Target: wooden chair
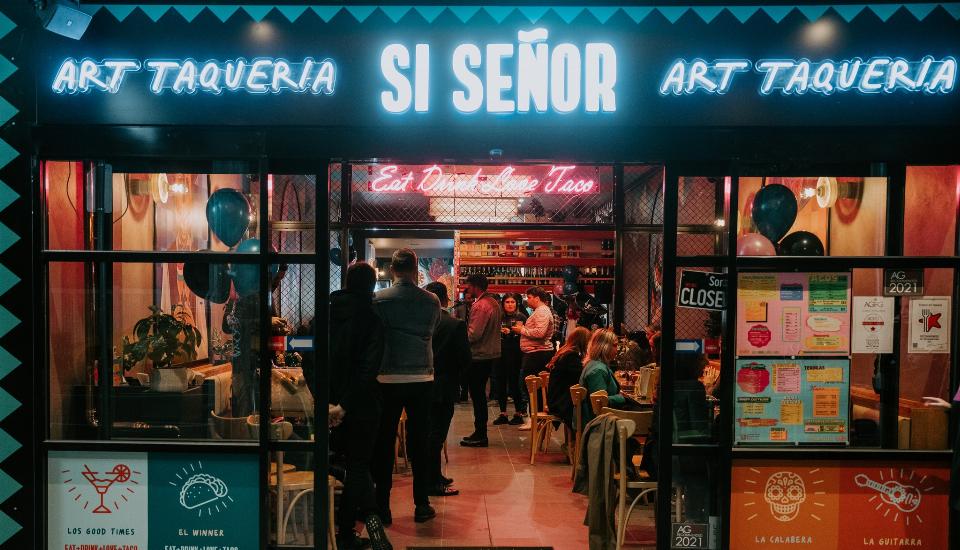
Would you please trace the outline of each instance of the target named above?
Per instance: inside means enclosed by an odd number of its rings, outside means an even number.
[[[538,375],[541,380],[540,393],[541,399],[540,403],[542,406],[543,412],[549,412],[548,401],[548,397],[547,399],[549,385],[550,373],[549,371],[541,371]]]
[[[286,421],[270,424],[270,440],[285,440],[290,438],[293,432],[293,426],[291,422]],[[252,414],[247,417],[246,421],[249,437],[255,439],[259,439],[259,414]]]
[[[573,405],[573,439],[571,447],[573,452],[571,457],[572,469],[572,478],[575,477],[578,463],[580,456],[580,449],[583,430],[582,415],[582,404],[587,394],[586,388],[578,384],[570,387],[571,400]]]
[[[629,518],[639,500],[645,496],[655,494],[657,487],[657,481],[631,481],[629,473],[633,468],[633,457],[627,457],[627,440],[637,435],[644,435],[648,433],[652,423],[653,411],[627,411],[605,408],[601,412],[612,414],[617,417],[617,431],[619,443],[619,457],[616,463],[616,472],[618,487],[618,500],[615,514],[617,535],[616,549],[619,550],[623,545]],[[638,490],[637,494],[633,498],[628,509],[626,503],[627,495],[630,490]]]
[[[210,412],[210,426],[211,438],[216,439],[252,439],[247,425],[247,417],[225,417],[217,415],[212,409]]]
[[[400,473],[400,466],[398,458],[402,457],[404,461],[404,470],[408,470],[410,468],[408,451],[406,426],[407,420],[407,415],[405,409],[404,409],[401,414],[400,420],[398,426],[394,460],[395,464],[394,473]]]
[[[594,416],[598,416],[604,407],[606,407],[609,401],[609,397],[606,390],[599,390],[589,395],[592,411]]]
[[[560,420],[546,412],[538,412],[539,408],[539,397],[543,383],[541,377],[533,375],[525,377],[525,383],[528,391],[529,399],[529,409],[531,421],[531,465],[535,463],[535,459],[538,449],[542,443],[545,451],[549,440],[549,431],[553,422]]]

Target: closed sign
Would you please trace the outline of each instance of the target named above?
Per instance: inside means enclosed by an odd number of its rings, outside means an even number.
[[[678,293],[678,307],[720,311],[725,310],[726,274],[697,271],[682,271],[680,285]]]

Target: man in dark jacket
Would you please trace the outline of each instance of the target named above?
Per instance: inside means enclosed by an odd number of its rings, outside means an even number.
[[[473,402],[474,416],[474,432],[461,440],[460,445],[471,447],[488,447],[487,431],[488,409],[486,387],[493,365],[501,356],[501,342],[500,335],[502,311],[498,300],[487,292],[488,280],[484,275],[474,274],[467,277],[467,291],[475,300],[471,306],[468,325],[468,338],[471,346],[472,360],[468,375],[470,398]]]
[[[418,287],[418,258],[413,250],[405,248],[396,251],[391,258],[390,269],[394,279],[392,286],[377,293],[373,301],[373,306],[384,327],[385,349],[378,380],[384,404],[376,447],[373,471],[381,517],[386,524],[392,523],[390,500],[398,423],[402,413],[406,410],[406,443],[413,472],[414,520],[419,523],[435,518],[437,512],[429,505],[430,476],[427,470],[430,422],[429,418],[434,376],[433,351],[432,339],[440,317],[440,306],[436,296]]]
[[[431,417],[429,459],[433,482],[431,489],[431,496],[451,496],[459,494],[459,491],[449,486],[453,481],[442,475],[441,460],[443,445],[447,437],[459,391],[459,381],[461,373],[471,364],[471,353],[467,333],[466,323],[451,316],[445,309],[441,309],[440,321],[433,337],[434,367],[434,384]],[[437,296],[442,308],[446,307],[449,302],[446,285],[433,281],[424,288]]]
[[[386,536],[378,511],[371,471],[371,464],[381,411],[381,399],[376,379],[379,372],[384,350],[383,328],[372,307],[373,290],[376,282],[376,272],[368,263],[356,263],[347,270],[346,289],[332,293],[330,300],[330,423],[337,426],[332,435],[332,446],[344,454],[346,471],[339,520],[338,548],[366,548],[366,541],[361,541],[353,531],[357,517],[364,521],[374,550],[391,550],[392,546]]]

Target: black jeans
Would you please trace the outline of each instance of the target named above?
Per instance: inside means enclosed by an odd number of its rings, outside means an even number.
[[[406,409],[407,453],[412,465],[414,501],[416,505],[429,504],[429,490],[430,484],[427,453],[430,424],[429,418],[432,395],[433,382],[416,383],[379,384],[383,400],[383,410],[376,443],[372,472],[376,488],[377,504],[381,510],[389,510],[393,470],[396,457],[396,446],[397,430],[402,411]]]
[[[439,485],[442,472],[442,455],[443,445],[447,437],[454,413],[455,402],[438,396],[434,398],[431,409],[428,460],[428,478],[431,484]]]
[[[335,429],[331,435],[331,446],[344,455],[346,478],[345,476],[338,524],[340,533],[345,535],[351,532],[357,519],[364,519],[370,515],[378,513],[374,484],[371,474],[371,465],[377,433],[380,422],[380,408],[378,403],[374,402],[361,411],[351,412],[346,415],[342,424]]]
[[[524,353],[523,356],[519,381],[522,386],[522,392],[525,398],[523,405],[522,412],[526,412],[529,400],[525,380],[526,377],[532,375],[539,375],[540,372],[546,370],[547,365],[553,357],[554,352],[549,350]],[[538,395],[538,412],[542,412],[544,407],[543,399]]]
[[[526,391],[520,376],[522,356],[519,350],[503,350],[502,357],[494,364],[494,371],[493,382],[496,387],[497,400],[501,413],[507,413],[507,397],[513,397],[515,413],[521,413]]]
[[[486,388],[487,382],[491,373],[492,366],[496,360],[481,360],[473,361],[470,367],[468,376],[470,396],[473,405],[474,415],[474,435],[485,439],[487,435],[487,428],[488,414]]]

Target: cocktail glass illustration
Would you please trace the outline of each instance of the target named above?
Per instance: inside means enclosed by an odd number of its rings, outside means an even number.
[[[97,477],[100,472],[92,471],[85,463],[84,469],[81,473],[88,482],[93,486],[100,498],[100,503],[91,513],[111,513],[111,510],[104,505],[104,498],[111,487],[114,483],[127,481],[131,475],[131,469],[127,466],[123,464],[117,464],[108,472],[103,473],[101,477]]]

